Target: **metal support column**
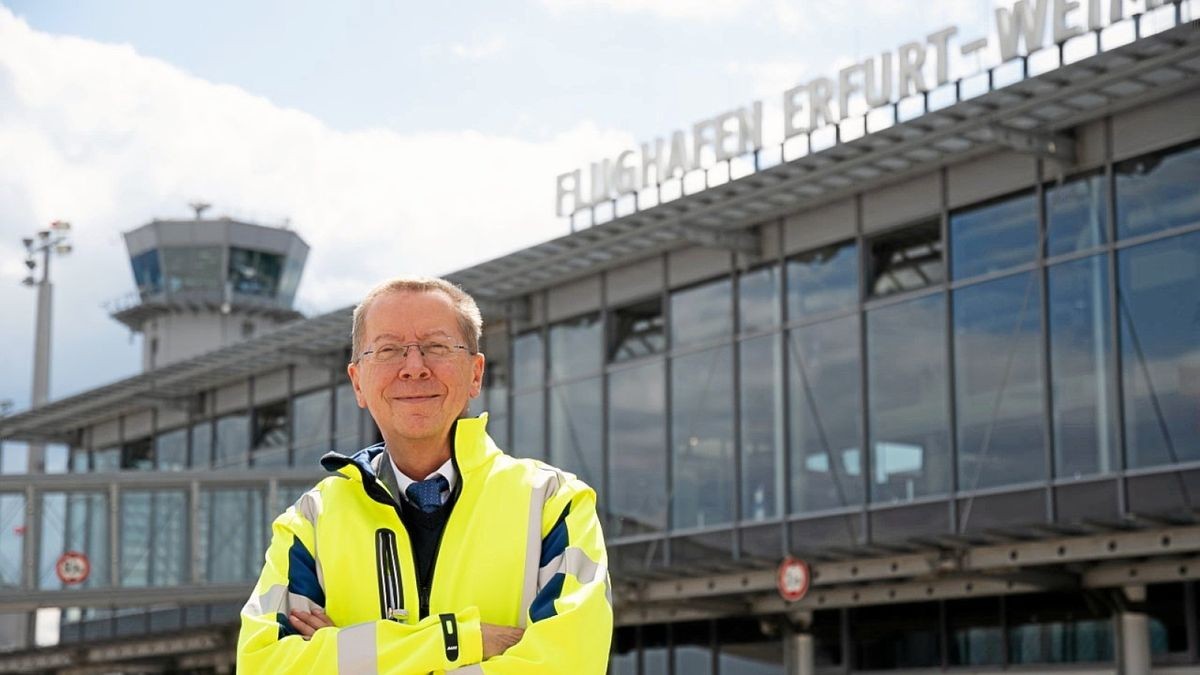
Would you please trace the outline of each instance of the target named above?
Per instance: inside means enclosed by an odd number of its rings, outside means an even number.
[[[815,671],[815,653],[813,636],[810,631],[812,620],[812,612],[799,612],[790,616],[789,621],[785,623],[784,642],[785,672],[789,675],[813,675]]]
[[[1118,672],[1122,675],[1149,675],[1151,660],[1149,632],[1149,616],[1143,611],[1137,611],[1144,608],[1146,593],[1146,586],[1128,586],[1123,590],[1131,606],[1125,607],[1118,615],[1120,643]]]

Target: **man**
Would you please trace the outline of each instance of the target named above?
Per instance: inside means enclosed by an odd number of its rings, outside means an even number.
[[[483,323],[473,298],[451,283],[433,278],[398,278],[374,288],[354,311],[353,356],[348,371],[359,406],[368,408],[385,441],[349,456],[329,452],[321,462],[334,475],[321,481],[276,520],[261,577],[241,614],[238,654],[239,672],[406,673],[604,673],[613,623],[606,557],[593,491],[575,477],[535,460],[512,458],[499,450],[485,432],[486,416],[466,417],[469,401],[480,393],[486,359],[478,347]]]

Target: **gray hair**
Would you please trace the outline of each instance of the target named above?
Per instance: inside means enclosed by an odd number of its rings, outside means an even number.
[[[474,299],[458,286],[441,278],[422,276],[400,276],[385,281],[373,287],[356,307],[353,313],[351,361],[357,361],[361,355],[365,331],[365,316],[372,302],[380,296],[397,292],[440,292],[449,297],[458,316],[458,325],[471,354],[478,353],[483,323],[480,311]]]

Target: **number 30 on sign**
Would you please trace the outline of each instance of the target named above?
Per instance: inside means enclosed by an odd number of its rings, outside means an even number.
[[[85,554],[77,551],[66,551],[58,560],[56,564],[56,574],[64,584],[71,585],[84,583],[90,574],[90,562]]]

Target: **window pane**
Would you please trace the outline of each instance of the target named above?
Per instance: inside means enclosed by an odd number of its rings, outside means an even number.
[[[192,442],[190,463],[193,468],[206,468],[211,465],[213,449],[213,424],[207,421],[195,425],[191,428]]]
[[[7,588],[19,587],[22,582],[24,536],[22,532],[11,526],[0,528],[0,587]],[[0,493],[0,523],[8,524],[24,523],[26,509],[24,493]]]
[[[716,632],[719,642],[718,672],[722,675],[784,675],[784,654],[783,639],[777,635],[765,635],[759,621],[753,617],[748,618],[724,619],[718,621]]]
[[[339,452],[350,454],[360,449],[362,443],[359,427],[362,410],[358,407],[353,389],[350,384],[339,385],[335,390],[335,408],[334,431],[335,435],[334,448]]]
[[[275,253],[231,247],[229,253],[227,280],[233,292],[239,294],[261,296],[274,298],[277,294],[283,266],[283,256]]]
[[[742,382],[739,392],[741,410],[742,520],[761,520],[778,516],[781,511],[782,483],[782,456],[784,445],[782,434],[782,398],[783,374],[779,364],[780,340],[778,335],[768,335],[744,341],[739,344],[741,362],[740,367]]]
[[[729,335],[732,331],[732,281],[727,277],[718,280],[683,290],[673,292],[670,297],[672,345],[677,347],[682,345],[703,343]]]
[[[288,408],[286,400],[270,403],[255,407],[253,418],[253,434],[252,445],[255,467],[275,467],[286,466],[288,462],[289,425],[288,420]]]
[[[791,442],[791,500],[793,512],[804,512],[862,504],[864,489],[861,446],[862,431],[859,321],[856,315],[801,327],[791,331],[788,339]]]
[[[151,504],[152,493],[147,491],[126,491],[121,494],[119,530],[120,536],[120,585],[128,587],[143,587],[149,584],[150,545],[152,509]]]
[[[870,262],[868,289],[871,297],[880,297],[941,283],[944,277],[943,246],[941,239],[941,229],[938,221],[930,221],[875,237],[870,242]]]
[[[937,604],[886,605],[850,610],[851,643],[856,651],[854,666],[860,670],[935,667],[941,665],[939,611]]]
[[[734,467],[732,404],[732,349],[725,346],[677,358],[673,361],[671,378],[673,471],[672,476],[672,527],[677,528],[701,527],[727,523],[733,519]]]
[[[157,490],[152,493],[152,535],[150,585],[161,586],[177,585],[183,582],[186,574],[185,562],[187,517],[186,498],[182,490]]]
[[[295,413],[293,421],[293,434],[295,446],[294,465],[302,468],[317,469],[321,456],[330,450],[330,437],[332,426],[332,389],[322,389],[296,398],[293,404]]]
[[[531,387],[541,386],[544,382],[544,363],[542,334],[538,331],[531,331],[515,337],[513,341],[513,389],[527,389]]]
[[[223,468],[247,465],[247,461],[249,438],[249,417],[243,413],[218,419],[216,425],[216,435],[214,467]]]
[[[1006,599],[1009,630],[1009,661],[1013,664],[1094,662],[1106,662],[1113,660],[1114,650],[1111,619],[1107,614],[1084,602],[1084,595],[1077,593],[1012,595]]]
[[[500,330],[485,334],[483,349],[486,354],[486,361],[483,392],[478,403],[472,405],[472,410],[478,409],[489,413],[489,434],[500,444],[504,434],[498,435],[501,426],[499,422],[506,416],[508,408],[508,390],[510,382],[508,356],[508,337]]]
[[[169,294],[210,293],[223,293],[221,266],[224,251],[220,246],[203,247],[170,247],[162,249],[161,258],[166,288]]]
[[[147,437],[127,442],[121,447],[121,470],[153,470],[154,466],[153,448],[151,439]]]
[[[1060,185],[1048,186],[1045,191],[1047,220],[1047,256],[1053,256],[1091,248],[1106,243],[1107,203],[1106,178],[1102,173],[1075,179]]]
[[[845,242],[794,256],[787,261],[788,306],[790,320],[852,306],[858,301],[858,260],[857,247],[854,242]],[[897,252],[888,248],[888,260]]]
[[[549,330],[551,371],[552,379],[557,380],[585,375],[599,371],[602,366],[601,350],[602,326],[598,315],[593,314],[552,325]]]
[[[613,310],[610,314],[610,331],[608,347],[608,357],[611,362],[618,362],[633,359],[660,352],[665,348],[664,322],[661,299],[657,297],[625,307]]]
[[[1111,408],[1113,380],[1109,365],[1112,326],[1108,300],[1109,276],[1106,256],[1101,255],[1057,265],[1049,269],[1049,315],[1056,476],[1070,477],[1109,472],[1115,468],[1115,417]]]
[[[872,502],[904,501],[928,495],[944,494],[950,487],[950,463],[946,384],[945,301],[940,293],[871,311],[867,316],[869,427],[871,431]]]
[[[267,534],[265,518],[265,494],[260,490],[234,489],[205,490],[201,497],[201,510],[199,517],[203,531],[199,539],[201,546],[199,557],[203,566],[202,578],[215,583],[253,581],[261,570],[263,552],[267,544]]]
[[[776,326],[780,323],[780,290],[779,269],[778,265],[771,265],[743,274],[739,280],[739,296],[740,330],[747,331],[766,329]]]
[[[545,459],[544,448],[543,412],[544,390],[538,390],[514,396],[512,425],[513,443],[510,453],[515,456],[541,459]]]
[[[633,368],[612,372],[608,381],[609,494],[605,504],[611,516],[609,523],[613,537],[665,529],[667,492],[665,443],[666,439],[665,385],[664,366],[663,362],[652,362]]]
[[[121,450],[118,446],[96,450],[93,454],[93,460],[94,470],[98,472],[106,472],[119,470],[121,465]]]
[[[188,430],[184,428],[158,435],[155,440],[155,458],[159,470],[183,470],[187,465],[187,434]]]
[[[1133,468],[1200,459],[1200,427],[1197,423],[1196,402],[1200,384],[1200,292],[1200,233],[1193,233],[1127,249],[1118,253],[1122,372],[1124,387],[1128,462]]]
[[[1120,239],[1200,222],[1200,190],[1196,189],[1197,176],[1200,176],[1200,144],[1186,149],[1167,153],[1159,153],[1119,163],[1114,166],[1116,178],[1117,234]]]
[[[1147,586],[1146,606],[1149,617],[1150,647],[1152,655],[1157,656],[1171,654],[1187,653],[1188,648],[1187,593],[1184,583],[1170,583],[1168,584],[1156,584]]]
[[[136,286],[143,300],[148,295],[160,293],[162,289],[162,279],[161,268],[157,249],[153,249],[134,256],[131,261]]]
[[[550,464],[573,473],[598,492],[601,487],[602,458],[601,453],[602,434],[601,382],[599,378],[595,378],[550,388]]]
[[[962,279],[1007,268],[1031,261],[1035,256],[1038,233],[1035,194],[1025,194],[988,205],[954,213],[950,216],[951,263],[954,279]]]
[[[999,665],[1003,663],[1003,625],[1000,598],[992,598],[946,601],[945,607],[949,646],[949,663],[954,666],[968,666]]]
[[[967,490],[1045,479],[1047,471],[1042,370],[1041,371],[1040,288],[1034,273],[1025,273],[959,289],[954,294],[955,371],[959,463],[959,490]]]

